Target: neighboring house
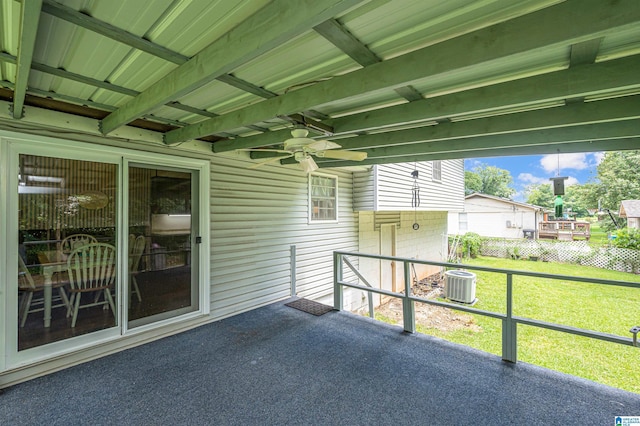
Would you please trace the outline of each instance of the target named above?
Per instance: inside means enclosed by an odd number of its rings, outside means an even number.
[[[467,232],[474,232],[482,236],[508,238],[522,238],[526,236],[536,237],[538,232],[538,224],[543,218],[544,209],[542,207],[485,194],[475,193],[465,197],[464,206],[464,211],[449,213],[449,225],[448,230],[449,234],[463,234]]]
[[[622,200],[619,212],[619,217],[627,219],[627,228],[640,228],[640,200]]]

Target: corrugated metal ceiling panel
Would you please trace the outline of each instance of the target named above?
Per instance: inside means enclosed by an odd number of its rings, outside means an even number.
[[[180,126],[210,121],[205,115],[161,105],[168,102],[179,102],[185,106],[225,116],[245,117],[245,109],[275,95],[279,97],[265,104],[266,113],[253,114],[254,121],[231,120],[218,134],[248,135],[256,132],[251,126],[279,128],[288,121],[279,118],[281,98],[319,82],[332,78],[336,86],[328,85],[325,92],[340,91],[339,77],[364,67],[349,56],[349,49],[365,48],[384,61],[424,47],[452,41],[456,37],[541,10],[554,22],[556,9],[571,17],[574,10],[581,20],[602,28],[601,22],[623,22],[626,15],[634,17],[625,25],[611,24],[594,55],[598,62],[640,54],[640,27],[637,16],[640,3],[626,0],[608,3],[591,0],[526,0],[515,2],[511,0],[372,0],[359,3],[353,0],[300,0],[295,10],[290,2],[279,0],[217,0],[154,0],[148,1],[44,0],[45,9],[41,12],[27,93],[100,108],[109,111],[130,105],[134,95],[146,91],[161,79],[163,88],[181,84],[182,74],[166,79],[181,61],[197,54],[217,40],[249,40],[259,53],[261,40],[248,30],[244,34],[228,35],[256,13],[275,7],[261,22],[273,20],[273,28],[264,27],[265,37],[280,40],[274,30],[296,22],[282,20],[281,16],[298,16],[309,24],[302,30],[288,29],[289,39],[257,57],[246,51],[237,62],[242,64],[223,70],[253,88],[240,88],[215,80],[207,82],[207,72],[225,63],[226,57],[219,57],[219,63],[200,61],[195,71],[205,84],[199,87],[187,85],[190,93],[177,89],[169,100],[150,100],[145,112],[136,116],[152,114],[160,121]],[[387,87],[378,86],[370,92],[356,92],[350,97],[335,96],[305,103],[306,111],[294,111],[312,117],[339,117],[511,80],[566,69],[570,66],[572,43],[590,41],[588,29],[579,28],[585,35],[559,34],[557,43],[551,37],[547,45],[490,61],[478,57],[478,63],[454,65],[450,71],[436,73],[405,83],[413,87],[401,87],[391,78]],[[11,87],[15,80],[15,59],[18,54],[20,11],[24,3],[12,0],[0,0],[0,17],[3,23],[0,33],[0,71],[4,87]],[[318,4],[336,11],[330,18],[354,38],[346,48],[329,38],[345,36],[336,31],[328,36],[310,27],[322,22],[318,16],[304,16],[305,9]],[[46,9],[56,5],[64,10],[68,17],[77,15],[94,25],[113,26],[118,34],[113,39],[51,15]],[[125,43],[129,35],[137,36],[176,53],[178,59],[162,59]],[[509,35],[526,47],[532,37],[546,38],[529,19],[529,30],[519,34],[510,27]],[[638,93],[638,82],[609,90],[612,95]],[[494,33],[486,31],[477,35],[477,47],[492,46]],[[57,76],[37,70],[38,63],[53,67]],[[385,73],[372,73],[370,78],[387,81]],[[587,95],[587,99],[600,99],[607,96],[604,90],[596,95]],[[439,49],[439,63],[446,61],[446,50]],[[101,85],[78,81],[83,78],[97,80]],[[461,57],[461,44],[453,44],[459,48],[451,54]],[[469,111],[468,117],[480,118],[476,111]],[[416,64],[430,65],[423,56]],[[595,31],[592,37],[600,37],[604,33]],[[588,46],[582,58],[589,58]],[[574,24],[570,19],[565,19],[568,27]],[[103,88],[109,84],[121,87]],[[262,95],[250,93],[262,90]]]

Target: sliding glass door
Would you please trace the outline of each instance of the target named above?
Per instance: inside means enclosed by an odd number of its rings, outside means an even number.
[[[118,326],[116,271],[118,220],[117,209],[119,168],[117,164],[26,154],[19,154],[18,159],[18,273],[17,277],[18,351]]]
[[[128,215],[129,244],[128,317],[128,327],[132,328],[197,310],[199,305],[197,274],[194,274],[192,250],[196,248],[193,236],[197,236],[197,174],[189,171],[145,166],[135,164],[128,167],[129,196]]]
[[[208,210],[199,201],[205,192],[208,161],[171,157],[155,154],[43,138],[42,142],[0,139],[1,186],[0,201],[6,212],[0,225],[2,248],[8,260],[0,272],[0,313],[4,319],[0,333],[0,347],[5,348],[6,362],[0,361],[0,368],[25,364],[123,336],[131,329],[153,332],[171,324],[207,313],[206,277],[201,273],[198,260],[201,253],[201,217],[206,217]]]

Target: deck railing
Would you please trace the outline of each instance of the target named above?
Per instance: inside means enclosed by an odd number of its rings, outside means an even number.
[[[566,221],[543,221],[539,223],[538,238],[547,238],[571,240],[577,237],[589,240],[590,236],[590,223],[586,222]]]
[[[500,269],[471,265],[442,262],[426,261],[414,259],[350,252],[335,251],[334,256],[334,309],[342,310],[344,306],[343,289],[347,287],[365,291],[369,294],[370,315],[374,316],[371,303],[372,293],[402,299],[404,331],[411,333],[416,332],[415,315],[415,302],[419,302],[502,320],[502,360],[517,363],[517,328],[518,324],[542,328],[630,346],[638,346],[637,337],[640,328],[630,323],[633,338],[626,337],[518,316],[513,315],[513,276],[526,276],[557,280],[591,283],[614,286],[629,287],[640,289],[640,283],[632,282],[549,274],[535,272]],[[411,292],[411,264],[433,265],[445,268],[473,270],[504,274],[506,282],[505,314],[475,308],[467,305],[452,303],[415,296]],[[351,282],[344,281],[343,270],[345,265],[349,268],[353,268],[353,263],[346,258],[364,258],[391,261],[402,265],[404,276],[405,290],[400,293]],[[359,271],[355,276],[363,276]]]

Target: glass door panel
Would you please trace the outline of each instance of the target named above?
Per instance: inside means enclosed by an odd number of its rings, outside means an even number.
[[[117,326],[116,251],[117,198],[118,166],[114,164],[21,154],[19,158],[18,193],[18,287],[18,351]]]
[[[195,201],[195,173],[140,166],[129,166],[129,198],[128,214],[129,244],[129,276],[127,288],[128,298],[128,326],[131,328],[195,311],[199,309],[198,303],[197,276],[192,269],[192,237],[196,221],[193,212],[197,212]]]

